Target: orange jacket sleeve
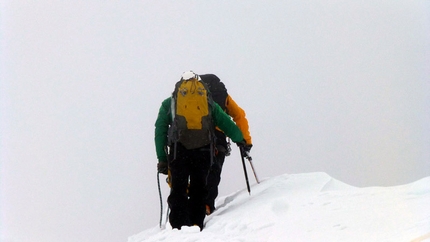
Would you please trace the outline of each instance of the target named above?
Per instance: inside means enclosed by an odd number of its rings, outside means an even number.
[[[252,144],[252,141],[249,130],[249,126],[248,121],[246,117],[245,111],[240,107],[238,105],[231,97],[229,94],[226,99],[226,104],[225,102],[226,110],[227,114],[231,116],[236,124],[239,128],[240,129],[247,144]]]

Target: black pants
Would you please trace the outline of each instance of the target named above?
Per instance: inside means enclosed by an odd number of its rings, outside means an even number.
[[[218,195],[218,187],[221,180],[221,174],[223,165],[225,158],[225,152],[227,149],[227,144],[226,137],[224,133],[217,130],[215,132],[216,137],[217,137],[216,141],[217,152],[213,164],[210,169],[207,186],[208,188],[208,195],[206,198],[205,204],[209,206],[211,213],[215,210],[215,200]]]
[[[169,161],[169,167],[171,175],[171,192],[168,198],[168,202],[171,212],[169,216],[169,220],[172,228],[180,229],[183,225],[187,226],[198,225],[202,231],[205,214],[205,199],[208,193],[206,185],[211,161],[210,152],[210,146],[189,150],[188,150],[179,143],[177,143],[176,149],[172,153],[176,152],[176,160]]]

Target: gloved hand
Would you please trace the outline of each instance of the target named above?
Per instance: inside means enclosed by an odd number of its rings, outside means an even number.
[[[242,141],[237,143],[236,144],[240,147],[247,153],[249,153],[253,145],[251,144],[247,144],[245,140]]]
[[[245,144],[245,146],[243,148],[245,152],[249,153],[253,145],[251,144]]]
[[[159,173],[161,173],[167,175],[168,173],[168,167],[167,162],[161,162],[159,161],[157,165],[158,174]]]

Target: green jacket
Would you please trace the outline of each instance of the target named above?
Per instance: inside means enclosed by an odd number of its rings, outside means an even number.
[[[172,117],[170,112],[171,104],[171,98],[169,97],[163,101],[159,111],[157,119],[155,123],[155,140],[156,152],[159,162],[167,162],[166,145],[167,147],[168,139],[167,135],[169,127],[172,121]],[[219,105],[213,102],[212,108],[211,113],[212,111],[213,124],[221,129],[227,136],[231,138],[233,142],[240,142],[244,140],[242,133],[240,130],[227,114],[223,111]]]

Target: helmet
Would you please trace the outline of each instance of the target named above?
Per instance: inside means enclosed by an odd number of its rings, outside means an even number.
[[[181,79],[182,80],[188,80],[193,79],[200,80],[200,78],[197,74],[190,70],[191,71],[187,71],[182,74]]]

